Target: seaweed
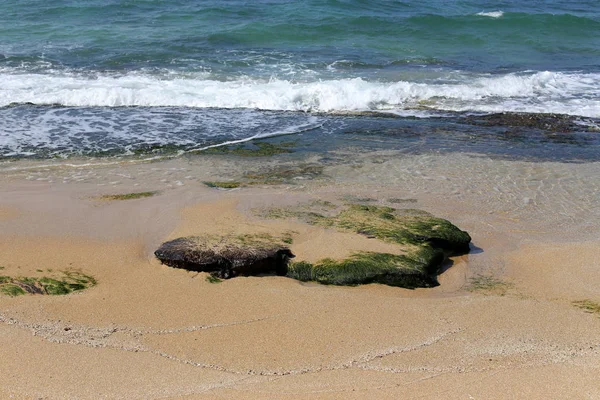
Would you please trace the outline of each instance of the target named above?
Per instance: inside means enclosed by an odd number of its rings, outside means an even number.
[[[0,286],[0,291],[4,294],[9,296],[14,297],[26,294],[25,290],[23,290],[20,286],[13,284],[8,284]]]
[[[297,218],[309,224],[327,227],[332,227],[388,242],[404,245],[417,245],[428,244],[434,247],[443,249],[450,255],[464,254],[469,252],[470,235],[466,232],[461,230],[445,219],[434,217],[427,213],[420,210],[397,210],[391,207],[356,204],[351,204],[336,215],[330,216],[301,208],[276,208],[265,210],[261,215],[267,218]]]
[[[600,303],[595,302],[588,299],[584,299],[586,300],[574,301],[572,303],[573,305],[583,310],[588,313],[598,314],[600,317]]]
[[[88,288],[97,284],[96,279],[79,271],[67,270],[61,272],[62,276],[24,277],[18,277],[0,276],[0,288],[4,294],[12,296],[28,293],[33,294],[58,295],[63,295]]]
[[[513,285],[491,275],[478,275],[471,278],[469,286],[467,288],[468,291],[473,292],[480,291],[489,294],[495,294],[500,296],[504,296],[507,292]]]
[[[216,276],[214,276],[210,274],[209,273],[206,277],[206,281],[209,283],[214,284],[221,283],[222,281],[222,279],[221,279]]]
[[[314,179],[322,175],[324,167],[322,165],[308,164],[302,164],[300,165],[276,167],[263,172],[249,172],[244,175],[248,185],[269,185],[286,183],[290,183],[296,180],[307,180]]]
[[[242,185],[240,182],[232,181],[204,181],[203,183],[207,186],[211,188],[228,189],[232,189],[240,187]]]
[[[400,245],[404,253],[400,255],[370,252],[358,252],[343,260],[323,259],[314,264],[303,261],[292,263],[288,270],[288,277],[304,281],[314,281],[325,284],[342,285],[353,285],[371,283],[380,283],[407,288],[438,286],[437,277],[447,256],[468,253],[471,239],[468,233],[461,230],[447,220],[442,219],[420,210],[397,210],[391,207],[357,204],[349,204],[336,213],[332,212],[336,206],[330,203],[325,204],[309,203],[306,205],[293,208],[275,208],[264,211],[262,215],[269,218],[297,218],[307,223],[351,232],[375,239]],[[322,214],[313,210],[321,205]]]
[[[111,201],[116,200],[127,200],[145,198],[150,197],[155,195],[159,192],[157,191],[148,191],[144,192],[139,192],[123,194],[105,195],[101,196],[100,199],[103,200],[107,200]]]
[[[244,157],[263,157],[294,152],[291,148],[296,145],[296,142],[286,142],[275,144],[272,143],[255,141],[250,143],[235,145],[226,145],[200,150],[199,153],[219,155],[232,155]]]
[[[314,264],[306,262],[297,262],[290,265],[287,276],[302,281],[314,281],[324,284],[352,286],[362,284],[379,283],[413,289],[417,287],[431,287],[439,285],[436,277],[439,267],[445,257],[440,250],[429,247],[424,247],[415,252],[407,255],[398,255],[386,253],[366,252],[358,252],[343,260],[324,259]]]

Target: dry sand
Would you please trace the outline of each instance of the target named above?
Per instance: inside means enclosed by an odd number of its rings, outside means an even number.
[[[338,200],[344,196],[368,194],[382,203],[391,196],[407,197],[406,189],[400,186],[373,187],[342,183],[342,179],[299,186],[253,187],[230,191],[212,190],[197,183],[168,187],[152,198],[122,201],[103,201],[96,198],[110,189],[90,183],[27,182],[19,176],[1,182],[0,224],[0,275],[38,276],[38,270],[76,268],[94,276],[99,284],[85,291],[64,296],[0,296],[0,398],[45,398],[202,399],[207,398],[294,399],[303,398],[510,399],[600,399],[600,317],[575,307],[572,302],[585,299],[600,302],[600,242],[592,240],[552,240],[547,234],[534,236],[529,223],[502,211],[493,215],[475,207],[476,197],[456,203],[428,200],[428,192],[411,193],[420,203],[409,203],[448,218],[470,232],[481,251],[454,259],[453,266],[440,276],[441,287],[413,290],[383,286],[337,287],[298,282],[284,277],[241,277],[214,284],[200,274],[164,267],[151,254],[162,241],[185,235],[204,233],[294,232],[293,250],[299,259],[316,260],[326,256],[342,257],[354,250],[395,251],[392,245],[291,221],[259,219],[252,209],[299,203],[315,199]],[[472,284],[481,274],[495,277],[488,288]],[[112,192],[127,192],[118,186]]]

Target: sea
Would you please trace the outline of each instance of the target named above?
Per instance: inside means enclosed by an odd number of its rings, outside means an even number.
[[[0,160],[137,157],[162,155],[171,157],[215,146],[269,138],[308,138],[313,150],[348,137],[365,146],[383,141],[385,147],[438,151],[466,151],[497,156],[573,162],[600,160],[600,7],[597,0],[540,0],[536,1],[436,0],[421,1],[373,0],[169,0],[0,0]],[[567,115],[571,127],[567,135],[559,129],[544,130],[545,125],[492,123],[484,117],[500,113],[554,114]]]

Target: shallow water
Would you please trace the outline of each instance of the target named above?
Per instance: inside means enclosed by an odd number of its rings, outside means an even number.
[[[300,130],[331,120],[321,115],[351,111],[383,111],[434,118],[454,112],[550,112],[600,118],[600,14],[595,1],[544,0],[531,4],[518,1],[437,1],[423,2],[387,0],[368,2],[361,0],[291,2],[275,0],[215,2],[211,0],[181,1],[56,1],[51,3],[3,1],[0,26],[0,156],[66,157],[146,151],[148,147],[194,147]],[[321,132],[337,131],[336,124]],[[320,113],[313,115],[283,111]]]

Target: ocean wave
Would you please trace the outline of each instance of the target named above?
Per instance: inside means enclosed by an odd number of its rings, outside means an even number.
[[[181,107],[279,110],[317,112],[429,109],[451,111],[477,111],[494,112],[503,111],[548,112],[600,117],[600,73],[566,73],[545,71],[499,75],[456,73],[448,75],[447,79],[440,78],[418,82],[401,80],[394,82],[370,81],[361,78],[297,82],[278,79],[262,80],[249,78],[226,81],[206,79],[202,74],[194,77],[158,76],[131,74],[118,76],[100,75],[93,77],[41,74],[14,74],[0,73],[0,107],[14,103],[53,104],[66,106],[107,107],[130,106],[174,106]]]
[[[484,12],[480,12],[475,15],[481,16],[495,18],[499,18],[503,16],[504,14],[504,12],[499,10],[498,11]]]

